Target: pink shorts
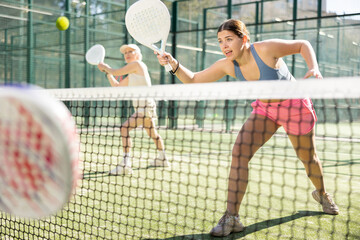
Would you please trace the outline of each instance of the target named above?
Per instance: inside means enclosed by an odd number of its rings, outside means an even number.
[[[264,103],[259,100],[257,100],[251,104],[253,108],[252,114],[259,114],[267,117],[276,123],[284,128],[287,134],[296,135],[304,135],[310,132],[314,127],[317,118],[312,102],[308,97],[304,99],[291,99],[280,102]]]

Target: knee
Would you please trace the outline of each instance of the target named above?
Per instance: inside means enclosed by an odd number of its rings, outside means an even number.
[[[151,136],[150,137],[155,141],[159,141],[161,138],[159,134],[153,133],[149,135]]]
[[[253,155],[251,151],[251,146],[247,146],[246,144],[235,144],[233,147],[232,152],[232,156],[233,160],[235,160],[240,163],[248,163],[251,159]]]
[[[241,153],[235,152],[233,150],[232,157],[231,167],[230,174],[230,178],[234,180],[234,179],[238,179],[239,175],[240,174],[244,174],[244,171],[248,171],[249,161],[250,163],[251,158],[249,157],[243,157]]]
[[[120,130],[121,136],[125,137],[128,136],[128,131],[129,133],[128,128],[129,127],[122,126],[121,125]]]
[[[297,155],[300,160],[305,164],[320,164],[320,161],[316,153],[304,152],[298,152]]]

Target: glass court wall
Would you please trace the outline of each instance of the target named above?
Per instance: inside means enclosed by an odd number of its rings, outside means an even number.
[[[88,65],[83,57],[87,49],[98,42],[106,47],[106,62],[115,68],[124,65],[124,60],[118,49],[123,43],[136,43],[127,33],[124,21],[126,9],[135,1],[127,0],[51,0],[1,0],[0,6],[0,83],[29,82],[46,88],[93,87],[108,86],[107,79],[93,66]],[[316,52],[322,73],[326,77],[357,76],[360,70],[360,12],[345,13],[340,15],[326,10],[327,0],[261,0],[257,1],[245,0],[204,0],[202,1],[163,1],[168,6],[172,19],[171,33],[168,38],[167,50],[193,71],[200,70],[222,57],[217,41],[216,30],[220,23],[229,18],[241,19],[249,28],[252,42],[273,38],[288,39],[304,39],[309,40]],[[151,50],[141,46],[145,62],[149,67],[152,76],[153,84],[163,84],[178,83],[177,79],[163,72]],[[284,58],[295,78],[302,78],[307,68],[301,56]],[[55,26],[56,19],[63,14],[70,19],[70,29],[60,32]]]

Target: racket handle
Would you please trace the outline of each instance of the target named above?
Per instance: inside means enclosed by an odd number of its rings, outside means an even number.
[[[172,68],[170,64],[168,64],[164,66],[167,72],[173,71],[172,70]]]

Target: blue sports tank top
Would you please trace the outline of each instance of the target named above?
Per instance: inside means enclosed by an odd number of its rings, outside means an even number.
[[[251,44],[250,49],[253,56],[255,60],[260,72],[260,76],[259,80],[278,80],[291,81],[295,81],[294,77],[292,76],[287,67],[286,64],[282,64],[282,65],[279,69],[275,69],[270,67],[264,63],[258,55],[253,45],[254,44]],[[246,80],[243,75],[240,69],[239,65],[237,61],[233,60],[235,70],[236,78],[242,81]]]

